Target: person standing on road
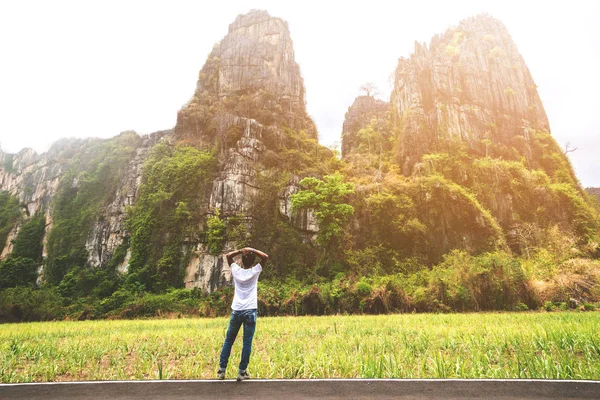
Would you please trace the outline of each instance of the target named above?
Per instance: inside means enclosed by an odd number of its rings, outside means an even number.
[[[227,366],[233,344],[242,325],[244,326],[243,337],[243,347],[237,380],[241,381],[250,378],[247,372],[252,346],[252,342],[256,327],[257,315],[257,282],[263,266],[267,261],[269,257],[266,253],[252,248],[248,247],[239,250],[235,250],[225,255],[230,266],[235,288],[234,298],[231,306],[232,311],[226,336],[220,355],[220,367],[217,375],[217,379],[224,379]],[[242,267],[234,262],[233,258],[242,253]],[[261,258],[260,263],[255,264],[256,254]]]

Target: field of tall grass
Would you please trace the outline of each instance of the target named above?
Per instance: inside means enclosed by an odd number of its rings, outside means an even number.
[[[509,378],[600,379],[600,313],[595,312],[420,314],[365,316],[290,317],[259,317],[249,370],[252,378]],[[213,379],[218,368],[218,359],[228,320],[222,317],[211,319],[192,319],[23,323],[0,325],[0,380],[5,383],[51,381],[173,379]],[[237,371],[241,347],[241,337],[237,338],[228,369],[228,377],[232,379]]]

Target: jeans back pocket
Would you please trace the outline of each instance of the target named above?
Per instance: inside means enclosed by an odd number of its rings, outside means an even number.
[[[245,317],[246,323],[250,325],[256,325],[257,313],[256,311],[252,311],[252,312],[247,313]]]

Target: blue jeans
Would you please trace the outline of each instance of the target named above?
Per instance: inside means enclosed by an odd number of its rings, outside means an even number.
[[[220,370],[226,370],[232,347],[242,324],[244,325],[243,340],[243,345],[241,359],[239,366],[239,370],[242,371],[246,370],[249,362],[252,346],[252,342],[256,327],[257,313],[257,309],[248,309],[250,310],[233,311],[231,315],[225,341],[221,351],[220,360]]]

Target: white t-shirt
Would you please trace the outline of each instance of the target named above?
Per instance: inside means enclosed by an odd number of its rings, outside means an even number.
[[[258,264],[248,269],[244,269],[234,262],[231,266],[231,270],[235,288],[235,292],[231,308],[235,311],[238,311],[250,309],[257,309],[257,284],[260,273],[262,270],[262,266]]]

